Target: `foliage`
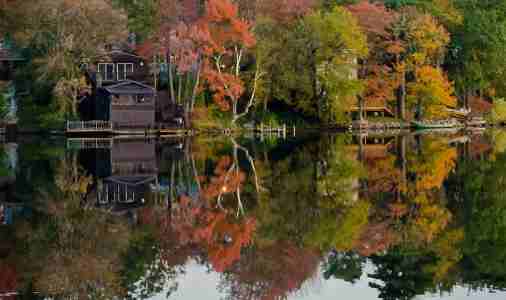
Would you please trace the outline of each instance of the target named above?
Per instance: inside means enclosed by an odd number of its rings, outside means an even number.
[[[497,124],[506,122],[506,102],[504,99],[500,98],[496,99],[495,98],[490,116],[490,117],[492,121],[493,122]]]
[[[6,94],[3,93],[1,87],[0,88],[0,119],[3,120],[7,115],[9,111],[9,105],[8,100]]]
[[[336,7],[331,12],[317,11],[308,15],[300,22],[289,23],[283,30],[269,29],[277,23],[262,23],[261,31],[263,42],[259,45],[262,51],[262,69],[267,71],[271,78],[269,82],[270,87],[263,87],[265,93],[270,93],[275,98],[283,101],[310,116],[316,116],[323,122],[328,123],[343,119],[346,107],[352,103],[354,98],[361,90],[361,83],[354,78],[357,59],[367,54],[367,47],[365,38],[351,14],[341,7]],[[285,36],[279,41],[281,35]]]
[[[457,101],[454,95],[453,87],[441,70],[430,66],[424,66],[416,69],[416,78],[414,82],[408,84],[408,99],[412,106],[416,106],[417,110],[420,115],[427,118],[440,118],[448,115],[447,108],[452,108],[456,106]]]

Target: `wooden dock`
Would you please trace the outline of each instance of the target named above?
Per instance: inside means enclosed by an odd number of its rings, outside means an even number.
[[[146,137],[157,136],[183,136],[190,135],[194,132],[191,129],[171,127],[166,124],[157,124],[153,127],[131,126],[118,126],[112,122],[108,121],[103,121],[96,120],[92,121],[66,121],[65,133],[69,135],[113,135],[142,136]]]
[[[93,121],[67,121],[65,131],[70,134],[77,133],[94,133],[111,134],[114,132],[113,123],[109,121],[103,121],[95,120]]]
[[[111,149],[113,146],[113,139],[111,138],[70,138],[68,139],[67,140],[67,149]]]
[[[286,139],[288,135],[293,135],[294,138],[296,135],[296,128],[297,127],[293,126],[289,128],[285,123],[281,126],[277,126],[265,125],[262,122],[256,129],[255,127],[255,132],[259,134],[262,141],[265,137],[271,138],[274,137],[279,138]]]

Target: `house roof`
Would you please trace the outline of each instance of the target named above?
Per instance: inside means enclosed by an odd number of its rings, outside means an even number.
[[[394,114],[388,106],[385,100],[384,99],[372,98],[373,99],[368,99],[364,104],[364,111],[383,111],[388,113],[392,115]],[[359,108],[358,104],[353,104],[349,109],[349,111],[359,111],[360,108]]]
[[[96,60],[100,58],[107,57],[111,58],[112,57],[116,55],[127,56],[133,57],[136,58],[143,59],[142,57],[133,52],[125,50],[119,49],[115,49],[107,51],[102,51],[96,55],[91,58],[94,60]]]
[[[156,92],[154,88],[150,86],[136,81],[130,80],[126,80],[116,84],[105,87],[104,89],[111,94],[144,94],[155,95]]]
[[[130,186],[140,186],[157,180],[155,179],[157,179],[155,175],[150,175],[152,176],[111,176],[105,179],[104,181],[109,182]]]

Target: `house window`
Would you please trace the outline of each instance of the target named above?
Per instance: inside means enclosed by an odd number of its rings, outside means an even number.
[[[115,79],[115,65],[112,63],[99,63],[98,66],[98,71],[104,81],[114,81]]]
[[[146,104],[150,102],[150,99],[145,95],[137,95],[136,94],[135,99],[136,104]]]
[[[133,67],[134,69],[133,63],[117,63],[117,79],[118,81],[122,81],[127,79],[129,75],[133,73]]]

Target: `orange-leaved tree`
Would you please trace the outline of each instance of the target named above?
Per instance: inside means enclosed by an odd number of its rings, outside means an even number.
[[[237,120],[246,115],[254,104],[254,100],[256,87],[254,86],[248,101],[244,105],[239,105],[239,101],[243,95],[244,91],[244,84],[241,78],[241,66],[247,51],[255,45],[255,39],[252,32],[250,23],[240,18],[237,5],[228,0],[208,0],[206,3],[206,11],[205,16],[201,19],[202,30],[207,31],[212,42],[208,45],[212,46],[207,49],[203,75],[210,90],[213,94],[213,100],[224,110],[232,110],[232,116],[231,121],[234,125]],[[259,74],[256,73],[254,81],[257,82]]]

